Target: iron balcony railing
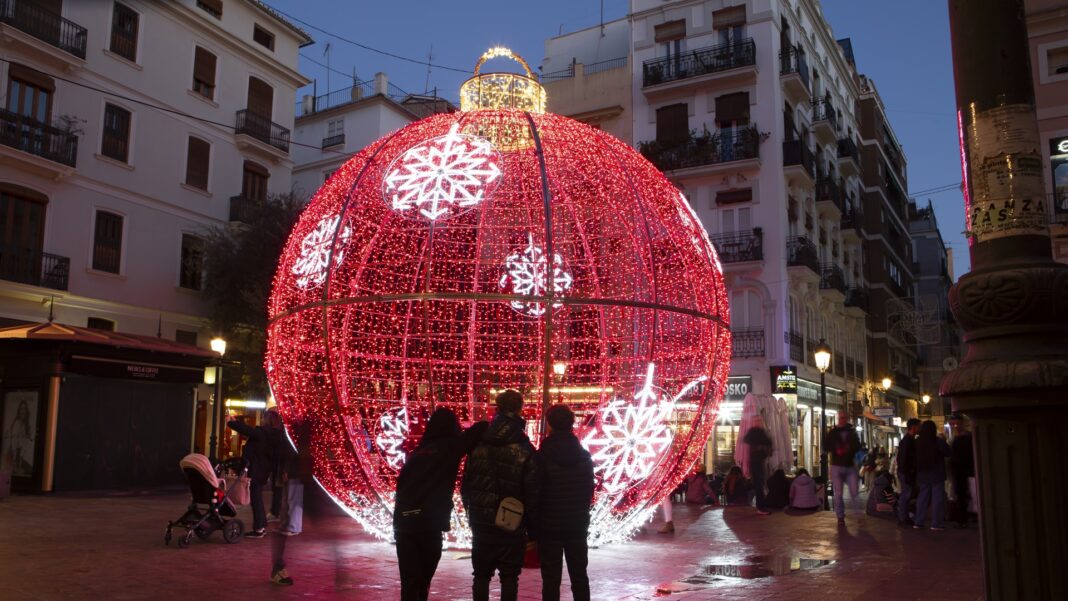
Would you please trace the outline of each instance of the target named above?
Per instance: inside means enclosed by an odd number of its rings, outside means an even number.
[[[803,50],[797,47],[791,47],[780,52],[780,75],[785,76],[797,73],[807,90],[809,87],[809,70]]]
[[[235,133],[248,135],[278,149],[288,153],[290,140],[290,130],[274,122],[269,119],[247,109],[237,111]]]
[[[833,179],[827,177],[817,178],[816,191],[816,198],[817,202],[825,201],[833,203],[842,212],[843,206],[840,189]]]
[[[844,303],[846,307],[856,307],[868,312],[869,310],[869,299],[870,297],[868,289],[864,288],[858,288],[854,287],[847,290],[846,294],[846,298]]]
[[[783,141],[783,163],[784,167],[789,166],[800,165],[813,179],[815,176],[815,160],[811,149],[800,139]]]
[[[833,289],[845,294],[847,291],[847,286],[843,270],[838,265],[831,263],[825,263],[820,266],[820,290],[826,290]]]
[[[252,214],[255,206],[258,202],[240,195],[230,197],[229,221],[234,222],[247,223],[251,223]]]
[[[542,74],[538,80],[542,83],[548,83],[559,80],[573,78],[575,75],[575,66],[573,62],[565,68],[557,71]]]
[[[628,56],[624,56],[618,58],[605,60],[584,65],[583,72],[586,75],[598,73],[618,68],[626,67],[628,63]]]
[[[732,330],[732,358],[765,357],[765,337],[763,328],[743,328],[745,329]]]
[[[341,145],[345,143],[345,134],[340,134],[336,135],[323,138],[322,143],[322,148],[328,148],[334,146]]]
[[[759,133],[754,125],[742,129],[734,130],[719,130],[713,134],[707,132],[703,135],[693,136],[677,144],[666,145],[654,140],[639,145],[643,155],[661,170],[670,170],[756,158],[759,156]]]
[[[816,98],[811,100],[813,111],[812,120],[814,124],[825,120],[830,123],[832,128],[837,128],[837,113],[830,101],[830,98]]]
[[[843,138],[838,140],[837,154],[838,158],[847,158],[851,159],[858,164],[860,164],[859,151],[853,139],[851,138]]]
[[[647,60],[643,64],[643,87],[694,77],[706,74],[725,71],[741,67],[755,65],[755,44],[751,37],[747,39],[698,49],[661,58]]]
[[[844,230],[852,228],[859,234],[861,231],[861,220],[858,210],[847,207],[843,210],[840,222],[840,229]]]
[[[801,334],[793,331],[786,331],[785,336],[786,340],[790,348],[790,356],[792,361],[799,362],[804,362],[804,340]]]
[[[86,59],[87,29],[39,6],[36,2],[29,0],[0,0],[0,22],[1,22],[73,55],[81,59]]]
[[[46,253],[33,249],[0,246],[0,279],[58,290],[67,290],[70,267],[70,258]]]
[[[820,273],[817,248],[813,242],[804,236],[792,236],[787,239],[787,262],[788,266],[804,266],[810,268],[813,272]]]
[[[710,237],[722,263],[731,263],[763,260],[762,233],[762,228],[754,228],[753,230],[721,234]]]
[[[7,146],[62,164],[75,168],[77,155],[78,137],[74,134],[39,121],[31,117],[12,112],[4,109],[0,109],[0,144]]]

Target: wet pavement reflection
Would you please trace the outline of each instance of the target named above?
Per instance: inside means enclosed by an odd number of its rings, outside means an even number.
[[[812,570],[835,564],[835,560],[822,559],[792,556],[752,555],[739,562],[725,563],[717,563],[706,565],[702,573],[674,582],[657,585],[657,596],[664,596],[674,593],[699,589],[703,586],[731,579],[744,579],[748,580],[788,575],[804,571]]]

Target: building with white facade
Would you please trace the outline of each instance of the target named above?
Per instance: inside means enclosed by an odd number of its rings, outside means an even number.
[[[227,225],[244,203],[291,190],[290,138],[295,91],[309,81],[297,71],[298,47],[311,43],[310,37],[255,0],[108,1],[0,0],[0,185],[0,326],[52,321],[71,330],[57,339],[130,351],[109,361],[127,363],[122,375],[163,382],[170,361],[198,355],[193,346],[207,347],[206,306],[200,294],[204,284],[203,235],[208,228]],[[56,448],[56,412],[72,394],[87,399],[104,385],[65,376],[62,389],[37,378],[29,365],[23,383],[7,369],[2,386],[39,392],[38,417],[52,444],[38,449],[38,461]],[[57,350],[48,374],[78,372],[71,356]],[[146,394],[121,381],[109,393],[120,398]],[[55,465],[57,489],[88,483],[61,478],[69,466]],[[37,483],[46,490],[52,487],[52,475],[36,472]],[[193,401],[186,383],[175,396],[180,402]],[[65,419],[60,415],[58,424],[61,447]],[[159,348],[148,339],[171,341]]]
[[[632,0],[626,19],[547,40],[544,64],[550,110],[582,119],[620,104],[630,116],[630,135],[617,123],[609,130],[636,146],[684,192],[715,243],[727,276],[734,341],[730,390],[707,456],[708,465],[731,463],[737,436],[736,418],[746,392],[783,395],[791,410],[798,465],[810,467],[818,463],[819,379],[813,352],[822,339],[832,348],[832,363],[826,374],[828,418],[847,410],[859,422],[884,395],[871,382],[884,376],[870,367],[868,280],[864,248],[868,234],[862,225],[861,130],[858,108],[863,89],[848,40],[836,40],[816,0]],[[625,36],[631,79],[629,105],[604,99],[615,95],[574,88],[598,84],[578,79],[578,65],[604,57],[593,51],[617,46]]]

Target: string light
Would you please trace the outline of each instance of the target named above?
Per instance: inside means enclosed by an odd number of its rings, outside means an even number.
[[[413,448],[435,407],[451,408],[465,424],[492,418],[496,391],[514,387],[525,396],[523,414],[536,445],[541,442],[543,410],[551,403],[567,403],[576,414],[576,433],[595,452],[611,426],[646,405],[657,409],[650,423],[657,432],[652,458],[633,469],[618,469],[621,454],[599,454],[596,468],[600,479],[591,518],[592,544],[625,540],[685,476],[702,452],[726,385],[731,348],[727,297],[714,248],[678,190],[636,151],[608,134],[558,115],[482,107],[473,111],[432,116],[373,143],[342,166],[316,194],[292,232],[280,262],[269,303],[268,377],[282,416],[310,420],[315,476],[327,492],[371,533],[390,539],[393,493],[402,452]],[[448,136],[481,136],[494,146],[491,158],[500,175],[479,180],[466,191],[482,197],[468,207],[439,203],[447,212],[434,217],[419,213],[425,191],[412,195],[409,207],[397,207],[388,179],[407,152]],[[508,258],[534,247],[541,253],[535,280],[517,280],[509,273]],[[512,148],[478,132],[513,131],[541,144]],[[449,544],[463,546],[470,539],[458,499]],[[304,241],[315,232],[330,232],[326,254],[306,253]],[[563,374],[554,372],[553,363],[567,363]],[[457,169],[484,170],[486,162]],[[319,281],[302,286],[301,277]]]

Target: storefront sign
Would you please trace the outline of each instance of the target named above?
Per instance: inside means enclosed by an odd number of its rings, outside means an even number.
[[[773,394],[798,394],[796,367],[791,365],[784,365],[776,366],[774,365],[770,367],[771,381]]]
[[[99,377],[136,380],[154,382],[183,383],[200,383],[203,378],[203,367],[191,367],[131,362],[113,359],[79,356],[73,356],[68,365],[68,369],[72,372]]]
[[[1068,137],[1050,139],[1050,171],[1052,175],[1053,183],[1054,213],[1058,215],[1068,215]]]
[[[738,401],[743,401],[746,395],[752,391],[752,376],[746,375],[744,376],[729,376],[724,400],[729,402]]]
[[[877,407],[872,410],[872,413],[878,417],[886,418],[894,416],[897,410],[893,407]]]

